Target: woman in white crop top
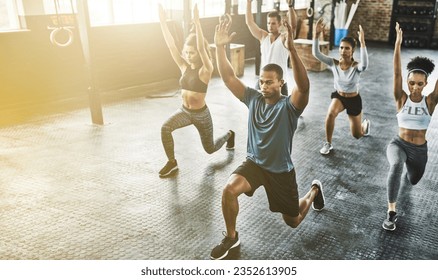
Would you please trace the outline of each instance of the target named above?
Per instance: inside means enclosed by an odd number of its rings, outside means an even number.
[[[427,95],[423,95],[423,90],[428,82],[428,77],[434,69],[435,65],[431,60],[425,57],[414,57],[407,65],[408,72],[407,77],[407,83],[409,91],[409,96],[403,89],[402,84],[401,53],[401,46],[403,39],[403,35],[398,23],[396,23],[396,39],[394,51],[394,96],[396,104],[399,129],[398,136],[391,140],[387,148],[387,157],[390,166],[387,181],[387,189],[388,209],[385,220],[382,225],[385,230],[395,231],[397,218],[396,207],[397,198],[402,184],[408,184],[415,185],[420,181],[424,173],[427,161],[427,149],[426,132],[435,108],[438,102],[438,81],[436,81],[434,91]],[[406,166],[406,173],[403,173],[403,166]]]
[[[333,148],[332,143],[332,138],[335,124],[335,120],[339,113],[345,110],[349,118],[351,133],[357,139],[369,135],[370,129],[370,121],[366,119],[362,120],[362,100],[359,94],[359,86],[360,74],[368,68],[368,59],[367,50],[365,44],[365,36],[362,27],[359,25],[358,35],[360,43],[360,63],[354,60],[353,55],[356,46],[356,42],[354,38],[349,36],[342,38],[340,43],[339,50],[340,56],[339,60],[328,56],[320,52],[318,39],[325,26],[321,17],[316,23],[312,48],[313,55],[320,61],[330,67],[334,77],[334,91],[331,96],[332,100],[327,113],[325,121],[326,139],[320,153],[325,155],[330,153]]]

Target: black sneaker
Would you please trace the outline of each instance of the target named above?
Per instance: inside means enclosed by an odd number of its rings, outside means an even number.
[[[233,150],[235,145],[235,132],[231,130],[230,129],[231,134],[230,138],[227,140],[226,149],[229,150]]]
[[[382,225],[382,227],[386,230],[390,231],[394,231],[396,228],[396,222],[398,218],[397,213],[394,211],[390,211],[387,213],[387,217],[384,221]]]
[[[211,252],[210,258],[214,260],[220,260],[226,257],[231,249],[238,247],[240,245],[240,241],[238,237],[238,232],[236,232],[236,235],[234,239],[228,237],[224,231],[223,234],[225,237],[221,242],[221,243],[214,248]]]
[[[178,169],[177,163],[176,159],[175,161],[168,161],[164,167],[159,171],[159,175],[160,177],[164,177],[168,175],[174,171]]]
[[[316,211],[320,211],[324,208],[325,204],[325,200],[323,192],[322,183],[318,180],[313,180],[312,185],[313,186],[317,186],[318,190],[319,189],[318,193],[314,199],[313,203],[312,204],[312,208]]]

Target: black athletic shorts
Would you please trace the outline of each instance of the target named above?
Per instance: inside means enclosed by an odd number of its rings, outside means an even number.
[[[346,110],[347,114],[353,116],[357,116],[361,113],[362,109],[362,100],[359,94],[353,97],[349,97],[349,98],[341,96],[337,91],[336,91],[331,94],[331,99],[336,98],[340,100]]]
[[[294,217],[298,216],[299,212],[299,200],[296,179],[295,168],[289,172],[277,173],[270,172],[260,167],[250,160],[247,160],[240,165],[232,174],[238,174],[246,178],[251,187],[251,191],[244,193],[248,196],[252,196],[258,187],[263,185],[266,191],[269,203],[269,209],[273,212],[278,212]]]

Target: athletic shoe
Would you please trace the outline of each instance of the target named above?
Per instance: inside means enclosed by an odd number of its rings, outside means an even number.
[[[365,123],[365,127],[366,127],[364,131],[364,135],[365,137],[370,135],[370,120],[366,119],[364,119],[362,123]]]
[[[382,227],[386,230],[390,231],[394,231],[396,228],[396,222],[398,218],[397,213],[394,211],[390,211],[387,213],[387,217],[384,221],[382,225]]]
[[[312,186],[316,186],[318,189],[319,190],[318,193],[314,199],[313,203],[312,204],[312,208],[316,211],[322,211],[325,205],[325,198],[323,192],[322,183],[318,180],[313,180],[312,185]]]
[[[231,130],[230,129],[231,135],[227,141],[226,148],[228,150],[233,150],[235,145],[235,132]]]
[[[162,177],[168,176],[169,174],[178,169],[177,163],[176,159],[175,161],[168,161],[164,167],[159,171],[159,176]]]
[[[323,146],[320,150],[320,153],[326,155],[330,153],[330,152],[333,148],[334,147],[330,144],[332,143],[326,142],[325,142]]]
[[[211,252],[210,258],[214,260],[220,260],[226,257],[231,249],[238,247],[240,245],[240,241],[238,237],[238,232],[236,232],[236,235],[234,239],[231,238],[227,236],[225,232],[222,233],[225,237],[221,242],[221,243],[214,248]]]

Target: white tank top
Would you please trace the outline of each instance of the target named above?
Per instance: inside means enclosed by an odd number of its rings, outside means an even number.
[[[424,96],[420,102],[416,103],[411,100],[409,96],[408,96],[406,101],[404,105],[401,110],[397,114],[397,118],[399,127],[407,129],[418,130],[426,130],[428,127],[431,120],[431,116],[428,109],[426,102],[426,96]]]
[[[281,35],[277,37],[277,39],[271,44],[269,35],[262,39],[260,46],[261,56],[261,61],[260,68],[262,68],[266,65],[272,63],[279,65],[283,71],[283,79],[286,80],[288,68],[288,62],[289,52],[283,44],[282,40]]]

